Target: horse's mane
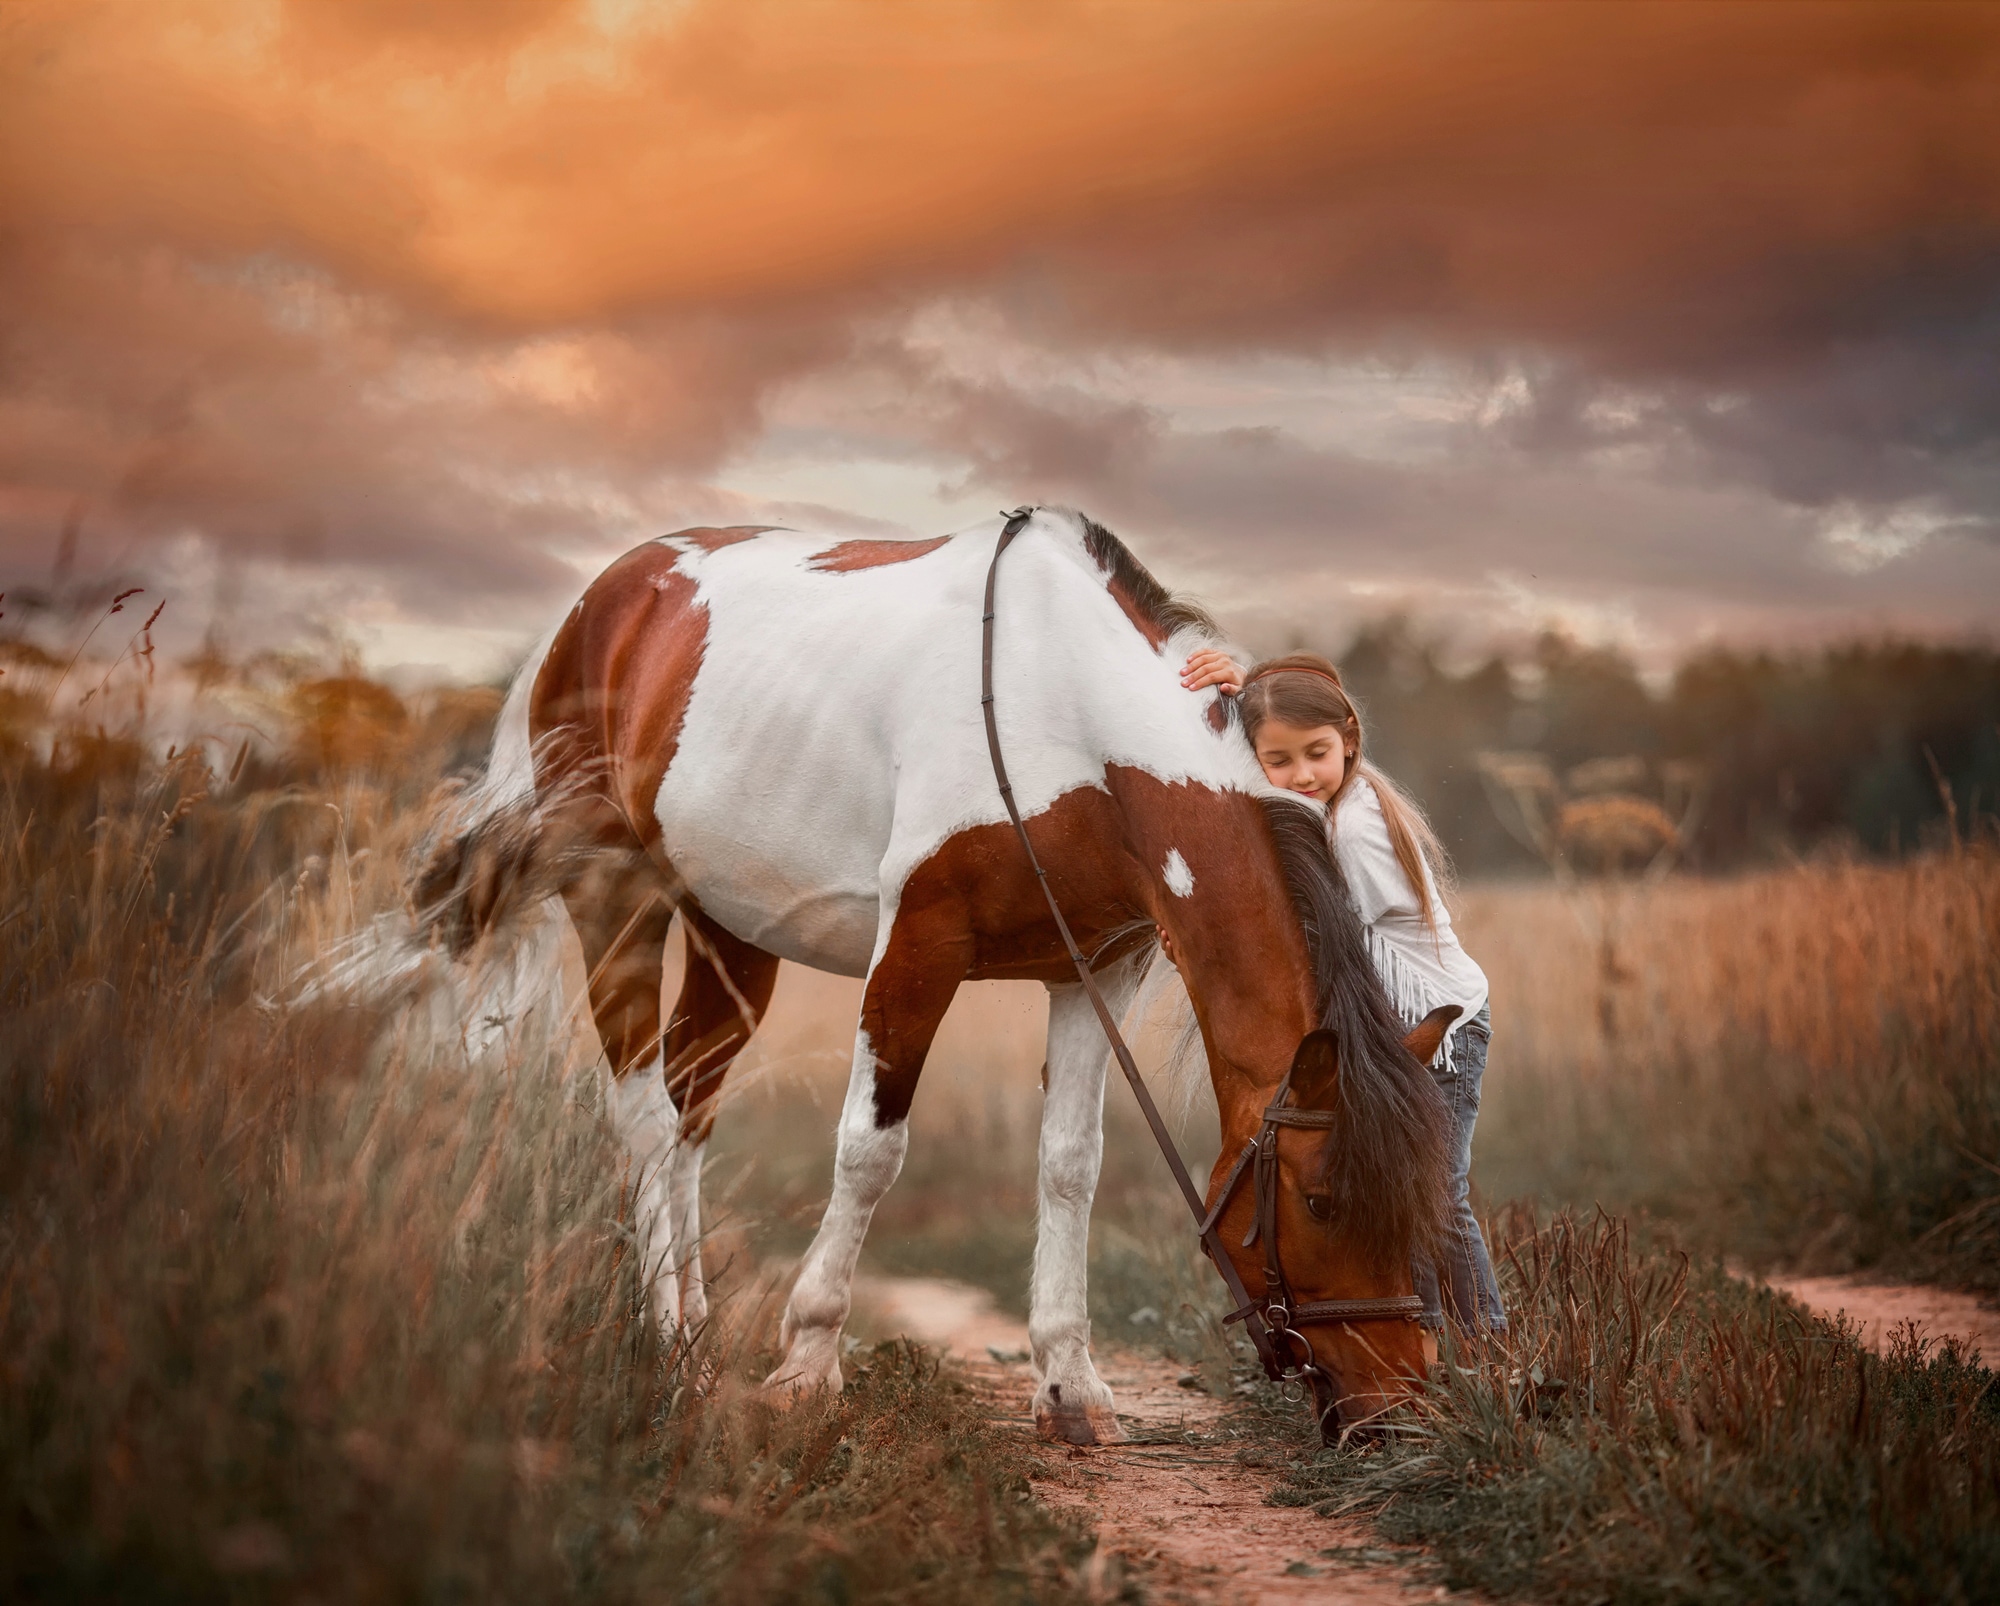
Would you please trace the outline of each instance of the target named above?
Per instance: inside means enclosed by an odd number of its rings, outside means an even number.
[[[1221,632],[1208,612],[1190,599],[1172,593],[1148,571],[1118,537],[1107,528],[1074,509],[1048,509],[1072,515],[1079,522],[1086,551],[1108,577],[1111,585],[1121,590],[1139,612],[1169,637],[1186,628],[1218,639]]]
[[[1332,1129],[1323,1150],[1321,1183],[1332,1196],[1335,1217],[1370,1255],[1385,1265],[1414,1246],[1430,1244],[1441,1230],[1449,1171],[1446,1144],[1448,1112],[1431,1076],[1402,1045],[1403,1029],[1379,980],[1320,811],[1280,796],[1260,798],[1289,897],[1306,939],[1320,1024],[1333,1032],[1339,1046],[1339,1125]],[[1164,587],[1111,530],[1075,510],[1050,508],[1077,520],[1086,551],[1136,609],[1167,636],[1188,628],[1217,639],[1221,633],[1206,609]]]
[[[1446,1105],[1431,1075],[1403,1045],[1404,1025],[1398,1020],[1373,964],[1320,810],[1275,795],[1261,798],[1290,897],[1305,934],[1313,971],[1320,1025],[1333,1033],[1339,1049],[1338,1109],[1343,1119],[1331,1131],[1323,1151],[1321,1184],[1332,1197],[1333,1215],[1382,1266],[1414,1247],[1430,1246],[1441,1231],[1449,1174]]]

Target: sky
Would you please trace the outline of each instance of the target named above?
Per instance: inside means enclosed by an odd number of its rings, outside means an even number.
[[[129,579],[170,600],[168,625],[236,648],[330,642],[410,673],[493,674],[618,551],[687,523],[757,522],[886,534],[944,532],[1024,501],[1071,502],[1116,529],[1165,580],[1203,596],[1253,648],[1335,640],[1358,620],[1401,610],[1467,654],[1553,626],[1663,662],[1711,640],[1785,645],[1884,633],[1987,637],[2000,614],[2000,8],[1967,4],[1298,4],[1279,0],[850,0],[9,0],[0,9],[0,580],[14,625],[54,588]]]

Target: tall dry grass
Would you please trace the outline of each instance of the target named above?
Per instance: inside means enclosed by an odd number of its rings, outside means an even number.
[[[852,983],[785,970],[774,1013],[730,1080],[708,1171],[709,1266],[722,1314],[699,1345],[669,1343],[643,1317],[618,1147],[601,1120],[593,1075],[525,1043],[476,1068],[436,1038],[363,1013],[271,1007],[274,979],[401,897],[403,857],[437,777],[476,754],[479,697],[408,708],[333,675],[262,699],[257,743],[204,742],[181,757],[105,732],[0,731],[0,1587],[27,1599],[199,1595],[1056,1600],[1080,1597],[1086,1540],[1032,1503],[1021,1449],[906,1348],[856,1352],[843,1399],[775,1418],[749,1392],[772,1344],[772,1298],[823,1206],[859,994]],[[1474,887],[1461,926],[1494,980],[1497,1033],[1477,1163],[1486,1192],[1638,1205],[1750,1258],[1899,1264],[1975,1282],[1995,1256],[1997,854],[1983,845],[1893,866],[1818,865],[1746,879],[1566,894],[1548,886]],[[1471,1581],[1558,1598],[1690,1599],[1724,1572],[1751,1598],[1799,1554],[1848,1555],[1890,1586],[1977,1576],[1987,1486],[1923,1484],[1918,1465],[1989,1467],[1994,1393],[1958,1356],[1878,1361],[1704,1270],[1697,1304],[1662,1314],[1676,1266],[1607,1235],[1514,1218],[1501,1235],[1524,1354],[1475,1362],[1414,1456],[1329,1466],[1297,1447],[1311,1499],[1384,1496]],[[1036,988],[972,987],[952,1009],[917,1098],[909,1165],[870,1235],[872,1268],[966,1276],[1021,1307],[1031,1249],[1043,1007]],[[1124,1092],[1113,1084],[1093,1257],[1093,1315],[1100,1340],[1164,1345],[1229,1388],[1214,1284]],[[1537,1366],[1572,1384],[1549,1415],[1518,1413]],[[1838,1598],[1837,1570],[1803,1568],[1794,1598]],[[1828,1534],[1867,1531],[1873,1547],[1843,1553]],[[1661,1589],[1669,1560],[1711,1557]]]
[[[1991,837],[1894,864],[1816,863],[1722,881],[1687,879],[1563,889],[1546,884],[1473,887],[1460,929],[1492,980],[1496,1033],[1477,1139],[1476,1174],[1489,1199],[1530,1195],[1647,1210],[1751,1261],[1839,1271],[1893,1263],[1898,1273],[2000,1288],[2000,846]]]
[[[774,1415],[753,1392],[773,1342],[768,1278],[739,1266],[721,1317],[692,1344],[658,1332],[637,1283],[621,1152],[600,1116],[595,1078],[525,1048],[471,1067],[444,1043],[363,1011],[271,1006],[271,982],[298,954],[324,947],[393,896],[425,777],[413,764],[373,779],[278,755],[217,773],[200,751],[160,763],[139,740],[63,731],[44,741],[0,743],[0,1591],[10,1599],[321,1598],[993,1600],[1083,1598],[1084,1536],[1031,1501],[1024,1447],[989,1428],[981,1406],[906,1348],[856,1353],[844,1396]]]
[[[1886,1355],[1871,1354],[1852,1333],[1682,1254],[1636,1244],[1620,1220],[1514,1211],[1492,1224],[1515,1332],[1504,1349],[1458,1349],[1389,1444],[1372,1454],[1324,1450],[1264,1391],[1252,1416],[1284,1470],[1279,1502],[1375,1514],[1391,1537],[1429,1546],[1440,1582],[1504,1599],[1651,1606],[1983,1601],[2000,1592],[2000,1397],[1992,1374],[1957,1349],[1900,1333]]]

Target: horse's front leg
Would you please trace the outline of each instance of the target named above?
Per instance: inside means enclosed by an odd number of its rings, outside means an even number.
[[[908,1111],[928,1048],[969,960],[970,940],[921,917],[898,922],[867,983],[848,1087],[838,1127],[834,1179],[829,1203],[789,1298],[781,1331],[786,1357],[767,1380],[767,1386],[792,1390],[841,1386],[840,1336],[850,1310],[855,1266],[875,1207],[899,1174],[908,1145]]]
[[[1090,1356],[1087,1271],[1089,1220],[1102,1158],[1102,1115],[1109,1048],[1089,998],[1081,985],[1051,986],[1045,1099],[1039,1151],[1039,1219],[1033,1270],[1029,1332],[1037,1383],[1032,1409],[1039,1434],[1080,1444],[1122,1441],[1111,1390],[1100,1380]],[[1143,972],[1143,955],[1111,967],[1095,978],[1114,1016],[1121,1016]]]

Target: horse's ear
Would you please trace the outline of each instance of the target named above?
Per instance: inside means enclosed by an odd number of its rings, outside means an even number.
[[[1433,1010],[1405,1036],[1404,1046],[1422,1064],[1429,1065],[1435,1058],[1447,1031],[1464,1011],[1458,1005],[1445,1005]]]
[[[1301,1042],[1295,1054],[1290,1073],[1293,1101],[1297,1106],[1307,1108],[1331,1108],[1335,1102],[1339,1075],[1337,1041],[1332,1031],[1322,1028],[1310,1032]]]

